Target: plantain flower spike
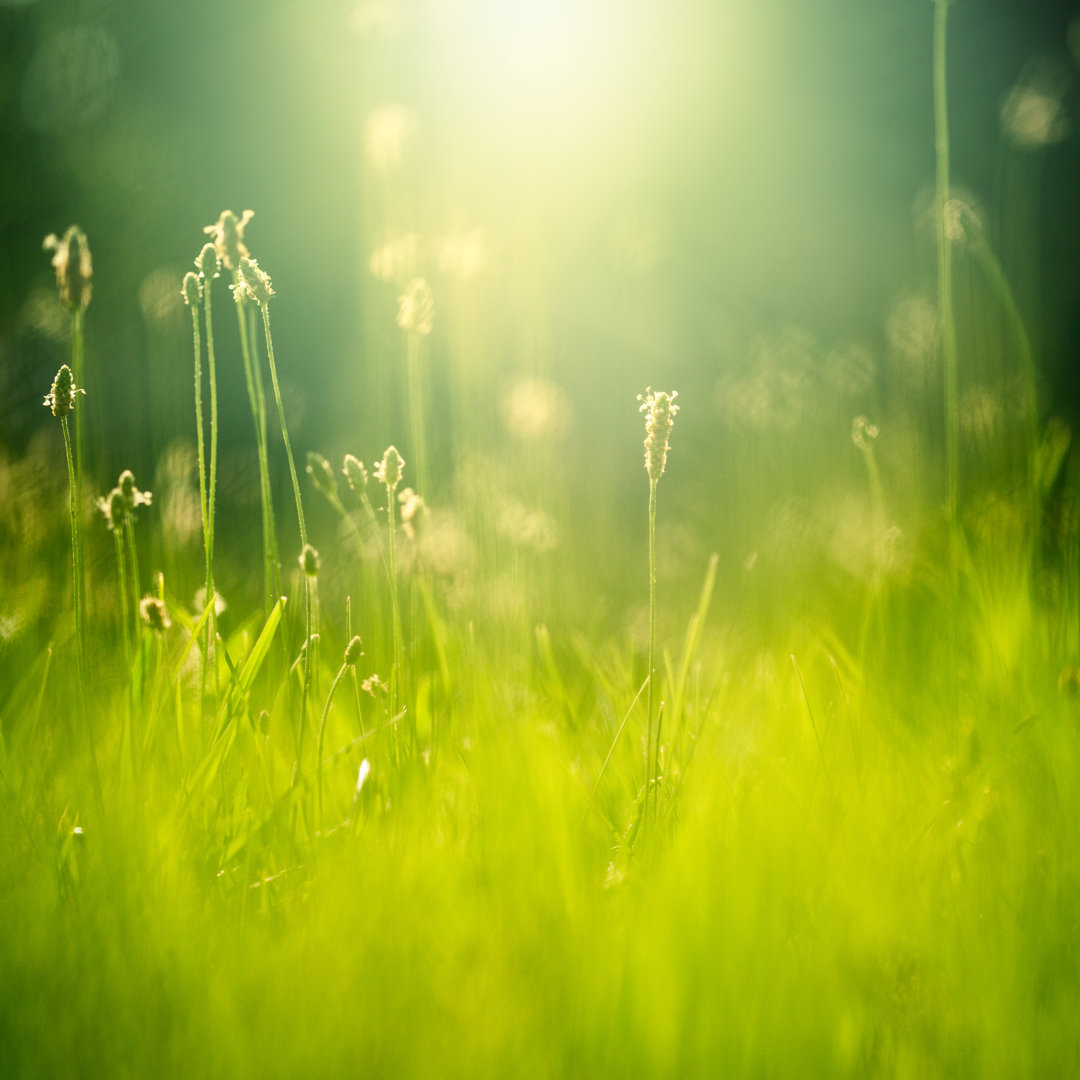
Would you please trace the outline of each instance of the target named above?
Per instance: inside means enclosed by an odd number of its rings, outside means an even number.
[[[344,663],[350,667],[355,667],[359,659],[363,655],[362,648],[362,642],[360,636],[354,635],[349,642],[345,651],[344,658]]]
[[[199,276],[193,272],[188,271],[183,278],[181,291],[185,304],[191,307],[197,307],[201,301],[202,295],[202,284]]]
[[[300,566],[306,576],[310,578],[316,577],[319,572],[321,563],[319,555],[316,549],[310,543],[306,543],[303,548],[299,560]]]
[[[244,234],[246,226],[254,215],[253,210],[245,210],[239,220],[231,210],[223,210],[217,222],[204,228],[203,232],[211,237],[218,257],[228,270],[238,270],[241,258],[248,257],[250,253],[244,242]]]
[[[105,496],[97,501],[97,505],[104,517],[110,531],[117,532],[122,531],[127,515],[127,508],[123,493],[117,486]]]
[[[644,395],[639,395],[638,400],[642,403],[639,410],[646,415],[645,467],[652,482],[656,482],[664,474],[669,446],[669,442],[675,415],[680,407],[673,402],[678,395],[677,391],[669,392],[660,391],[654,392],[650,386]]]
[[[206,243],[195,260],[195,265],[202,279],[208,281],[219,276],[221,261],[214,243]]]
[[[124,499],[126,509],[129,514],[133,514],[136,507],[144,505],[149,506],[152,500],[152,492],[141,492],[136,486],[134,476],[131,470],[124,470],[120,475],[118,482],[118,487]]]
[[[407,331],[414,332],[421,336],[428,336],[433,331],[434,304],[432,293],[426,280],[418,277],[413,279],[408,285],[404,294],[399,297],[399,309],[397,317],[398,326]]]
[[[384,453],[382,460],[375,467],[374,474],[377,481],[385,485],[391,493],[395,491],[402,478],[405,461],[392,444]]]
[[[322,455],[313,451],[308,451],[306,471],[311,477],[316,489],[332,501],[338,497],[338,483],[332,467],[327,459]]]
[[[86,236],[78,225],[71,225],[60,239],[53,233],[44,238],[43,249],[53,251],[52,264],[54,268],[59,297],[62,303],[71,310],[85,310],[90,301],[92,292],[92,259]]]
[[[140,616],[145,625],[155,633],[162,634],[170,628],[172,624],[166,606],[162,600],[152,596],[146,596],[140,600],[139,605]]]
[[[369,479],[367,470],[361,461],[351,454],[345,454],[342,471],[346,479],[349,487],[355,494],[362,495],[366,489]]]
[[[271,280],[269,275],[259,267],[256,261],[245,256],[240,261],[238,272],[238,282],[233,288],[235,301],[240,302],[246,300],[252,300],[261,307],[265,306],[274,292],[271,286]]]
[[[83,389],[75,387],[71,368],[65,364],[58,370],[49,393],[44,399],[44,405],[51,408],[53,415],[62,419],[75,407],[75,394],[86,393]]]

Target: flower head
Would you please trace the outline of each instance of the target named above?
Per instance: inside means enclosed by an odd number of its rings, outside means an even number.
[[[43,249],[53,251],[52,263],[55,273],[58,292],[61,302],[71,310],[85,310],[91,300],[92,286],[92,259],[86,236],[77,225],[71,225],[60,239],[53,233],[44,238]]]
[[[238,271],[238,283],[233,286],[234,298],[237,302],[252,300],[260,306],[265,306],[274,292],[271,286],[270,276],[260,268],[255,260],[243,256],[240,260]]]
[[[127,512],[133,514],[136,507],[144,505],[149,506],[152,500],[152,493],[140,491],[136,486],[134,476],[131,470],[125,470],[119,475],[118,486],[123,496]]]
[[[665,469],[670,437],[674,421],[674,417],[680,407],[673,403],[678,394],[676,390],[670,393],[661,391],[653,392],[650,386],[644,395],[639,395],[638,400],[642,403],[639,411],[645,414],[646,419],[645,458],[645,466],[651,481],[656,482],[662,476]]]
[[[396,489],[402,478],[405,461],[392,444],[384,453],[383,458],[375,467],[374,473],[376,480],[385,485],[391,493]]]
[[[361,638],[357,635],[352,637],[346,648],[344,656],[344,664],[354,668],[358,660],[363,655]]]
[[[351,454],[345,454],[342,471],[351,490],[356,494],[364,494],[369,479],[367,470],[361,461]]]
[[[312,578],[318,575],[321,563],[319,555],[316,549],[310,543],[306,543],[303,548],[299,560],[300,566],[306,576]]]
[[[44,405],[51,408],[53,415],[62,418],[66,417],[67,413],[73,409],[75,402],[75,395],[86,391],[75,386],[71,369],[65,364],[58,370],[49,393],[44,399]]]
[[[115,487],[105,496],[97,500],[97,506],[105,518],[110,531],[122,531],[127,515],[127,508],[123,493],[119,487]]]
[[[206,243],[195,260],[195,265],[201,277],[205,280],[210,280],[217,277],[219,273],[221,261],[214,243]]]
[[[241,258],[249,256],[249,252],[244,243],[244,231],[254,214],[253,210],[245,210],[239,220],[231,210],[223,210],[217,222],[204,228],[204,233],[211,236],[218,258],[229,270],[238,269]]]
[[[307,462],[306,471],[311,477],[316,488],[329,499],[333,500],[338,497],[338,483],[332,467],[327,459],[323,455],[310,450],[307,454]]]
[[[193,272],[189,271],[185,275],[182,282],[181,293],[183,297],[185,304],[191,307],[197,307],[201,300],[202,296],[202,285],[199,276]]]
[[[146,596],[140,600],[139,605],[140,616],[145,625],[157,633],[163,633],[171,627],[171,621],[165,603],[154,596]]]

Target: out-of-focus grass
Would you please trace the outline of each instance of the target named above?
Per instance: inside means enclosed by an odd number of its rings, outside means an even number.
[[[1080,1074],[1080,500],[1067,427],[1031,413],[1030,343],[987,232],[952,238],[957,305],[956,493],[946,481],[938,319],[925,287],[904,295],[888,314],[876,345],[819,342],[806,330],[702,311],[724,369],[669,365],[653,379],[681,390],[670,465],[657,499],[656,701],[664,703],[652,788],[647,785],[648,495],[629,377],[598,362],[558,382],[545,288],[560,278],[526,213],[505,238],[479,228],[421,239],[395,141],[416,138],[410,110],[389,108],[368,121],[370,228],[383,229],[370,259],[368,378],[379,427],[322,437],[310,414],[295,447],[329,455],[337,502],[302,477],[311,541],[318,549],[319,652],[299,659],[310,615],[290,524],[259,535],[271,471],[279,513],[290,502],[278,453],[223,452],[213,581],[227,595],[209,657],[196,589],[206,581],[191,436],[161,454],[151,505],[130,537],[174,621],[163,635],[141,627],[128,655],[105,523],[85,514],[89,692],[105,805],[98,807],[78,704],[62,447],[54,430],[0,470],[0,1072],[12,1076],[663,1076],[1038,1077]],[[628,217],[616,231],[616,262],[628,270],[624,333],[646,327],[664,344],[673,313],[631,310],[663,292],[632,277],[678,239],[649,217]],[[406,486],[424,459],[423,507],[372,481],[365,501],[339,476],[345,452],[377,461],[384,429],[404,449]],[[394,300],[420,272],[434,275],[434,331],[394,336]],[[218,320],[218,369],[239,386],[242,317]],[[307,361],[281,348],[281,419],[303,411],[284,374]],[[512,315],[486,301],[501,245]],[[109,450],[89,410],[88,457],[100,467]],[[324,392],[328,412],[352,408],[345,377]],[[352,633],[364,652],[327,693]],[[282,605],[265,596],[280,541]],[[97,393],[89,309],[88,402]],[[164,415],[182,411],[171,392],[149,404]],[[602,395],[614,403],[601,425],[588,412]],[[625,459],[601,441],[625,431]],[[391,569],[386,502],[395,513]],[[250,426],[225,443],[255,443]]]

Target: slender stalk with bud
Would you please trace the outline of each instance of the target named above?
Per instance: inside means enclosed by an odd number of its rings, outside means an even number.
[[[77,386],[70,367],[65,364],[59,369],[44,403],[60,421],[63,434],[69,482],[69,509],[72,540],[72,582],[77,671],[82,718],[90,746],[94,781],[99,807],[104,803],[94,737],[89,717],[83,595],[83,565],[79,519],[77,474],[72,449],[72,440],[67,417],[73,411],[77,395],[86,391]]]
[[[265,399],[260,368],[254,358],[245,305],[238,302],[236,308],[243,366],[255,433],[259,468],[262,520],[265,606],[267,614],[280,597],[280,566],[275,529],[272,494],[269,471]],[[241,259],[250,255],[244,241],[244,232],[254,213],[246,209],[239,219],[230,209],[221,212],[217,222],[204,228],[204,232],[211,237],[211,244],[219,262],[230,272],[234,291],[240,284],[239,269]]]
[[[395,527],[396,505],[395,492],[401,481],[405,462],[395,447],[391,445],[384,453],[383,457],[375,467],[374,474],[376,480],[385,486],[387,498],[388,540],[388,554],[392,617],[393,661],[390,683],[390,717],[396,716],[400,689],[402,662],[402,631],[397,588]]]
[[[44,250],[53,252],[51,263],[54,269],[59,298],[71,315],[71,370],[74,386],[84,385],[84,314],[92,295],[93,262],[86,235],[78,225],[71,225],[60,238],[52,233],[43,240]],[[82,480],[84,473],[84,423],[76,417],[71,421],[74,433],[75,496],[78,509],[82,514]]]
[[[256,303],[261,313],[268,360],[277,411],[291,479],[297,511],[305,582],[305,638],[303,702],[300,721],[302,729],[306,721],[306,700],[311,684],[313,672],[317,670],[316,657],[318,627],[314,620],[313,590],[315,573],[309,572],[309,552],[315,552],[309,543],[298,477],[292,451],[278,377],[269,318],[269,300],[274,294],[270,277],[253,259],[244,254],[240,256],[234,294],[238,308],[249,302]]]
[[[670,438],[675,415],[680,407],[674,403],[678,392],[653,391],[650,386],[644,395],[639,395],[640,412],[645,414],[646,437],[644,443],[645,466],[649,480],[649,630],[647,709],[646,771],[646,806],[649,787],[658,776],[659,730],[654,748],[653,729],[655,669],[656,565],[655,542],[656,502],[658,483],[665,470]]]

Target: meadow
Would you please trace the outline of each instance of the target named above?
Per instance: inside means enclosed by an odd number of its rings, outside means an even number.
[[[1080,1076],[1080,483],[1070,426],[1047,405],[1038,343],[999,253],[991,217],[950,181],[946,2],[933,5],[935,184],[919,221],[931,273],[882,319],[880,363],[851,342],[822,345],[792,328],[725,327],[733,360],[716,379],[666,365],[633,393],[599,366],[570,386],[528,365],[496,379],[498,317],[466,283],[492,250],[478,235],[454,233],[420,258],[414,234],[390,231],[365,259],[375,282],[365,303],[372,423],[321,431],[311,411],[342,412],[354,383],[326,380],[306,404],[289,388],[311,358],[271,324],[281,308],[298,324],[288,270],[260,257],[261,216],[238,205],[190,222],[185,270],[165,282],[177,366],[119,394],[94,337],[98,297],[110,287],[91,234],[42,221],[50,293],[35,310],[55,331],[35,436],[0,464],[0,1074],[6,1077],[754,1077],[1027,1078]],[[372,186],[391,221],[405,117],[386,111],[368,128]],[[144,414],[184,430],[154,461],[128,453],[125,427]],[[631,220],[615,238],[623,262],[647,264],[664,242],[649,222]],[[617,422],[591,437],[587,395],[598,386]],[[1046,99],[1018,115],[1049,141]],[[550,333],[538,304],[518,341]]]

